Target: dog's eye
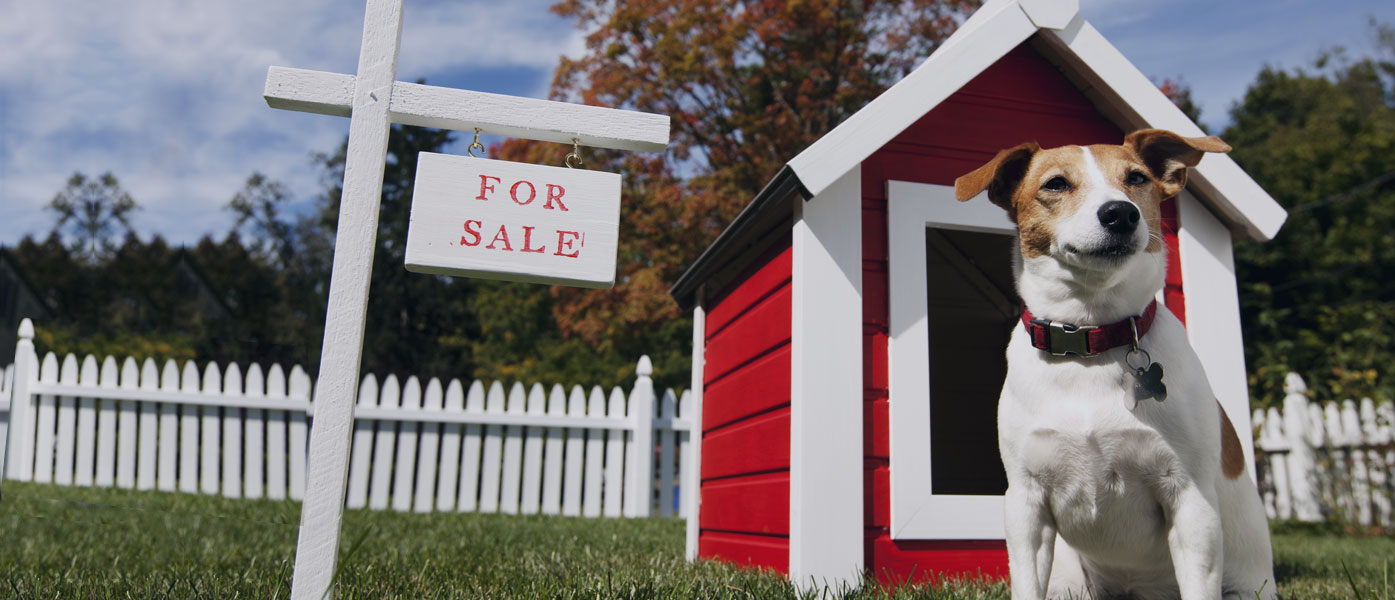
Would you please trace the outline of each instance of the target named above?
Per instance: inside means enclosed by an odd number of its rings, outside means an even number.
[[[1055,192],[1061,192],[1069,190],[1071,186],[1070,182],[1065,177],[1057,176],[1047,181],[1041,188],[1045,190]]]
[[[1130,171],[1126,177],[1125,183],[1130,186],[1136,186],[1143,185],[1149,182],[1149,179],[1146,175],[1139,171]]]

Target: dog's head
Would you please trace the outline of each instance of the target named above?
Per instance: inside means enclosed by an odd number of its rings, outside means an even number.
[[[1231,148],[1216,137],[1186,138],[1166,130],[1142,130],[1128,135],[1122,145],[1068,146],[1043,150],[1032,142],[1004,150],[989,162],[955,181],[956,198],[964,202],[987,190],[990,200],[1006,210],[1019,229],[1019,249],[1024,264],[1050,263],[1043,268],[1061,276],[1092,279],[1099,283],[1136,270],[1140,263],[1148,263],[1147,276],[1155,275],[1160,287],[1164,264],[1160,204],[1185,188],[1188,168],[1197,165],[1205,152],[1227,152]]]

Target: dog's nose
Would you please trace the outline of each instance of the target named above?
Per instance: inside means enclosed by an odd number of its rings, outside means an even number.
[[[1130,202],[1114,200],[1104,203],[1097,212],[1098,220],[1108,231],[1116,233],[1130,233],[1135,229],[1140,218],[1140,214],[1137,208]]]

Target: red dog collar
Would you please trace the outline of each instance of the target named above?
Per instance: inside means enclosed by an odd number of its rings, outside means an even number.
[[[1157,302],[1153,300],[1141,315],[1101,326],[1083,326],[1035,318],[1028,309],[1023,308],[1022,320],[1034,347],[1058,356],[1073,354],[1083,357],[1093,357],[1115,347],[1132,346],[1135,340],[1132,320],[1136,321],[1137,337],[1141,339],[1149,330],[1156,314]]]

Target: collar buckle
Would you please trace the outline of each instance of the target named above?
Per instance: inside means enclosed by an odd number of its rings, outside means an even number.
[[[1096,326],[1079,326],[1072,324],[1049,320],[1033,319],[1032,322],[1046,328],[1047,334],[1047,351],[1056,356],[1063,356],[1071,354],[1086,358],[1098,356],[1099,352],[1090,352],[1088,332],[1100,328]]]

